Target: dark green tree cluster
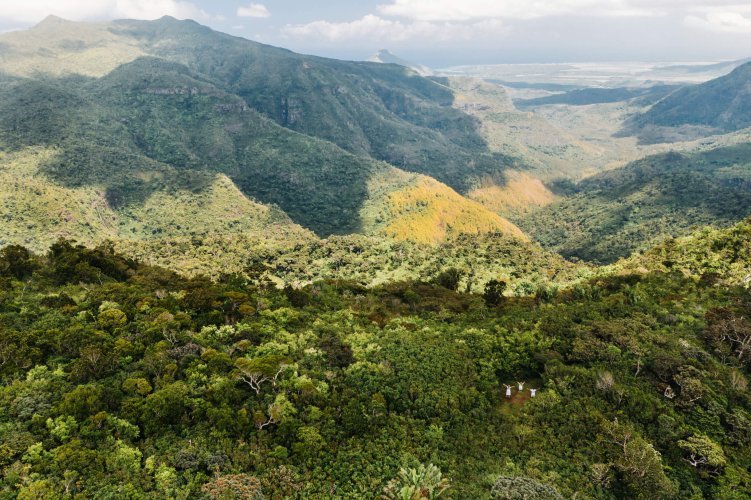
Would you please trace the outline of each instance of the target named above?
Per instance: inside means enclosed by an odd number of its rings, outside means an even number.
[[[436,282],[402,281],[371,288],[344,281],[319,281],[306,287],[281,289],[234,275],[220,279],[188,278],[118,256],[108,247],[89,249],[62,240],[41,257],[10,246],[0,253],[0,495],[9,498],[555,498],[745,498],[751,490],[751,397],[748,387],[751,330],[747,290],[661,269],[638,273],[606,274],[572,288],[505,297],[503,280],[496,280],[483,295],[455,291],[455,272],[449,271]],[[501,389],[509,380],[524,381],[538,392],[518,391],[507,401]]]

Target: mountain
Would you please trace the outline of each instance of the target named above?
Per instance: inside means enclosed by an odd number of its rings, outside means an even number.
[[[6,149],[17,151],[38,146],[57,149],[57,154],[40,166],[40,172],[60,185],[68,187],[96,187],[103,190],[108,204],[117,210],[141,204],[155,189],[184,187],[199,191],[210,174],[225,174],[247,195],[262,203],[278,205],[297,222],[321,234],[359,231],[358,210],[367,196],[367,178],[381,166],[373,160],[352,155],[329,143],[284,129],[251,109],[240,98],[217,87],[181,65],[152,58],[141,58],[118,68],[100,79],[21,80],[0,88],[0,136]]]
[[[745,63],[727,75],[702,84],[683,88],[672,93],[656,103],[648,110],[631,118],[624,128],[623,134],[636,135],[643,143],[670,142],[690,136],[698,137],[735,131],[751,126],[751,63]]]
[[[358,156],[368,156],[408,170],[429,175],[463,192],[480,176],[499,172],[517,160],[488,150],[477,130],[479,124],[469,116],[452,107],[453,94],[444,81],[427,79],[396,65],[361,62],[348,62],[302,55],[217,32],[191,21],[180,21],[167,17],[155,21],[115,21],[111,23],[74,23],[50,18],[31,30],[0,35],[0,43],[12,48],[0,63],[0,69],[10,74],[27,76],[54,66],[54,74],[80,74],[102,76],[120,65],[146,55],[181,64],[218,87],[243,99],[249,107],[287,128],[331,142]],[[46,50],[49,43],[55,50]]]
[[[589,261],[610,262],[629,255],[636,250],[645,250],[661,239],[688,234],[696,225],[728,226],[751,214],[751,144],[737,145],[689,154],[669,153],[648,157],[623,167],[585,179],[577,185],[575,194],[551,204],[517,220],[521,228],[547,248],[568,257],[575,257]]]
[[[55,16],[49,16],[32,28],[0,34],[0,45],[2,49],[2,56],[0,60],[0,70],[7,74],[26,77],[32,77],[44,74],[57,76],[75,74],[97,77],[103,76],[120,65],[146,55],[136,42],[128,37],[113,31],[111,23],[103,22],[71,22]]]
[[[431,76],[433,73],[431,69],[426,66],[410,62],[399,57],[388,50],[382,49],[372,56],[367,61],[384,64],[396,64],[413,70],[422,76]]]
[[[346,62],[305,56],[218,33],[192,22],[164,18],[154,22],[73,23],[51,17],[31,30],[0,35],[0,43],[10,48],[0,64],[5,75],[0,94],[2,147],[15,151],[37,146],[58,148],[57,159],[39,170],[65,186],[101,185],[113,208],[141,202],[155,186],[150,172],[168,167],[200,177],[207,171],[227,175],[245,195],[260,203],[277,205],[299,224],[323,236],[361,231],[359,212],[368,195],[368,179],[390,166],[379,161],[431,176],[462,193],[484,176],[498,174],[514,162],[505,156],[488,151],[474,118],[452,107],[453,92],[443,84],[420,76],[393,65]]]

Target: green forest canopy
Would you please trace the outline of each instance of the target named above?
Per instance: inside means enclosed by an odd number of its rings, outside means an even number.
[[[252,284],[240,276],[226,276],[217,282],[182,276],[120,257],[105,247],[92,250],[60,241],[42,258],[13,245],[0,251],[0,466],[3,470],[0,491],[12,498],[54,498],[66,495],[145,498],[227,497],[399,497],[405,492],[456,498],[510,498],[519,493],[610,498],[742,498],[751,486],[751,400],[747,388],[751,305],[744,287],[721,285],[723,268],[696,277],[666,267],[665,252],[644,256],[639,272],[614,271],[562,290],[545,288],[525,297],[505,297],[497,283],[483,295],[455,292],[451,272],[434,282],[394,282],[370,289],[344,281],[321,281],[301,289]],[[733,232],[713,234],[715,249],[734,248],[738,261],[748,258],[748,225]],[[539,390],[533,400],[526,389],[506,401],[502,387],[519,381]]]

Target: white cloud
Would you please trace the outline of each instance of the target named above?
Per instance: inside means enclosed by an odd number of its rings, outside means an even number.
[[[238,7],[237,12],[237,16],[243,17],[262,18],[267,18],[271,16],[271,14],[267,7],[262,4],[252,3],[247,6]]]
[[[678,19],[691,10],[715,11],[711,22],[704,16],[705,21],[713,23],[727,23],[744,22],[736,17],[740,10],[749,8],[748,4],[737,3],[740,0],[389,0],[389,3],[378,5],[377,10],[381,15],[423,21],[466,21],[476,19],[498,18],[503,19],[531,19],[559,15],[621,17],[630,16],[662,16],[678,14]],[[717,21],[720,17],[725,21]]]
[[[155,19],[165,15],[170,15],[174,17],[183,19],[188,18],[200,19],[210,17],[207,13],[190,2],[174,0],[114,0],[116,7],[114,17],[119,18],[119,17],[136,19]]]
[[[700,15],[694,14],[686,16],[684,20],[685,25],[689,27],[707,30],[717,32],[751,34],[751,15],[745,15],[739,11],[717,10]]]
[[[718,54],[711,43],[703,47],[694,43],[700,38],[692,29],[698,29],[729,34],[736,38],[751,34],[751,0],[379,0],[380,4],[369,14],[353,20],[336,21],[321,19],[304,24],[287,25],[280,30],[284,38],[299,40],[302,47],[319,44],[340,48],[344,46],[394,46],[400,44],[439,50],[443,48],[472,47],[487,51],[491,48],[509,52],[513,46],[519,51],[568,51],[566,57],[577,57],[591,41],[593,34],[602,38],[602,43],[612,48],[614,53],[625,54],[633,44],[633,52],[642,57],[650,52],[648,47],[659,43],[662,32],[678,39],[685,36],[686,53]],[[723,53],[742,53],[741,48],[723,47]],[[607,28],[615,25],[613,42],[608,42]],[[632,29],[632,36],[621,33],[629,25]],[[646,40],[633,40],[633,34]],[[565,15],[568,19],[554,19]]]
[[[391,2],[376,6],[377,14],[369,14],[359,19],[343,22],[320,20],[305,24],[285,26],[282,31],[285,35],[298,38],[322,39],[331,42],[358,40],[399,42],[416,39],[443,41],[461,39],[478,41],[508,33],[510,24],[515,21],[565,15],[581,17],[663,17],[667,19],[683,20],[686,26],[721,32],[751,33],[751,5],[732,3],[739,0],[387,0]]]
[[[0,20],[8,22],[25,24],[38,22],[49,15],[54,15],[71,20],[91,20],[124,18],[139,19],[154,19],[167,15],[182,19],[189,18],[201,20],[210,19],[209,15],[191,2],[179,0],[31,0],[19,0],[21,1],[4,2],[0,9]]]
[[[450,0],[394,0],[390,3],[377,6],[378,11],[384,15],[423,21],[463,21],[486,18],[530,19],[548,16],[567,14],[625,16],[642,16],[658,14],[659,0],[652,2],[620,0]]]
[[[501,21],[492,19],[471,23],[439,23],[423,21],[402,22],[397,20],[389,20],[375,15],[369,14],[360,19],[349,22],[340,22],[318,21],[300,25],[288,25],[282,29],[284,34],[295,37],[308,37],[318,39],[323,38],[331,42],[362,39],[373,41],[379,41],[400,42],[415,39],[427,39],[435,41],[441,41],[461,39],[476,39],[491,35],[505,34],[507,30]]]

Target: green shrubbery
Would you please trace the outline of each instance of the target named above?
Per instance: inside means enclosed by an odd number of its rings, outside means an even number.
[[[556,292],[520,297],[504,296],[500,309],[493,302],[505,289],[498,280],[482,296],[455,292],[455,274],[447,270],[440,285],[408,281],[367,289],[353,283],[320,281],[300,289],[257,286],[240,277],[225,277],[219,282],[185,277],[119,257],[106,248],[90,250],[61,241],[43,258],[16,248],[2,253],[3,285],[0,289],[0,489],[5,496],[24,498],[103,495],[160,498],[234,495],[305,498],[338,495],[345,497],[475,498],[630,497],[722,497],[749,489],[751,418],[747,357],[724,331],[746,331],[747,290],[700,280],[643,261],[640,273],[607,274]],[[538,393],[531,399],[527,389],[507,402],[501,385],[523,380]],[[718,269],[720,283],[728,277]]]

